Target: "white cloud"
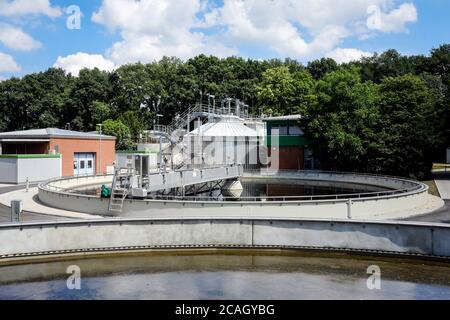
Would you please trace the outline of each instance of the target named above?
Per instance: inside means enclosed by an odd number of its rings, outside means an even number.
[[[418,18],[417,8],[411,3],[406,3],[391,11],[387,13],[383,12],[378,6],[374,5],[370,6],[367,10],[367,12],[370,16],[367,20],[367,27],[371,30],[375,30],[385,32],[406,32],[406,23],[416,22]]]
[[[61,68],[75,76],[79,76],[79,71],[84,68],[92,69],[97,68],[101,70],[107,71],[111,71],[115,68],[115,64],[111,61],[105,58],[101,55],[82,53],[84,52],[78,52],[78,53],[64,57],[59,56],[53,67]]]
[[[408,23],[417,21],[417,11],[414,5],[397,0],[228,0],[219,5],[207,0],[139,0],[103,0],[101,6],[91,17],[94,22],[103,25],[112,32],[119,32],[122,39],[116,43],[106,52],[106,56],[118,65],[139,61],[146,62],[159,59],[163,56],[177,56],[181,58],[188,58],[201,53],[225,56],[238,53],[237,48],[241,46],[259,47],[263,50],[268,49],[282,57],[290,57],[306,60],[333,53],[338,57],[347,59],[360,55],[353,49],[338,49],[346,38],[355,37],[362,40],[383,32],[404,32]]]
[[[60,7],[52,7],[49,0],[0,0],[0,16],[11,16],[34,15],[44,15],[52,18],[59,17],[62,13]]]
[[[205,25],[210,26],[220,25],[226,29],[224,38],[227,43],[237,42],[241,44],[250,43],[270,48],[280,55],[306,59],[322,55],[338,47],[344,39],[354,36],[363,39],[371,30],[366,25],[369,13],[368,8],[376,8],[380,9],[381,25],[379,32],[404,31],[406,23],[417,21],[416,9],[413,4],[403,4],[397,9],[388,11],[394,4],[395,0],[276,0],[225,0],[224,5],[206,14],[204,19]],[[387,12],[381,12],[381,8]]]
[[[10,73],[19,72],[21,69],[19,65],[16,62],[13,57],[7,54],[0,52],[0,72],[5,72]]]
[[[31,36],[24,32],[19,28],[12,26],[8,24],[4,24],[0,23],[0,42],[4,44],[7,47],[11,49],[23,51],[28,51],[39,48],[42,46],[40,42],[32,38]]]
[[[353,61],[357,61],[364,57],[367,57],[372,55],[372,53],[352,48],[338,48],[326,54],[326,58],[327,57],[334,59],[336,62],[341,63],[347,63]]]
[[[237,53],[233,48],[225,46],[218,41],[212,41],[212,37],[207,37],[204,33],[191,31],[197,21],[197,14],[205,8],[204,2],[197,0],[180,0],[176,1],[164,0],[145,0],[141,1],[127,0],[103,0],[102,4],[98,11],[93,14],[92,20],[107,27],[111,31],[119,31],[123,39],[115,44],[107,51],[108,56],[117,64],[121,64],[140,61],[144,62],[157,60],[165,56],[176,56],[182,58],[188,58],[201,53],[206,53],[223,56]]]

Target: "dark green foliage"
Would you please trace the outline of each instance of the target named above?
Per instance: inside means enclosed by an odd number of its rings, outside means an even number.
[[[310,62],[306,67],[294,59],[281,60],[277,59],[263,61],[233,57],[222,59],[211,56],[201,55],[184,62],[180,59],[168,57],[154,63],[125,65],[110,73],[97,70],[82,70],[78,78],[65,74],[63,70],[51,68],[46,71],[0,82],[0,131],[50,127],[64,128],[68,123],[73,130],[93,131],[98,129],[98,124],[103,123],[103,133],[118,136],[117,149],[134,148],[142,131],[150,128],[161,113],[160,124],[169,124],[175,116],[201,100],[205,103],[209,93],[219,98],[228,97],[241,99],[249,104],[251,113],[258,114],[262,108],[265,114],[279,115],[288,114],[304,114],[303,124],[314,145],[316,156],[324,169],[360,171],[399,174],[407,176],[422,177],[427,175],[433,161],[443,161],[446,147],[450,147],[450,44],[432,50],[430,56],[404,56],[393,49],[355,62],[339,65],[333,59],[325,58]]]
[[[319,80],[321,79],[328,73],[338,70],[339,68],[338,64],[333,59],[329,58],[322,58],[322,59],[309,62],[307,68],[310,73],[314,79]]]
[[[103,134],[114,136],[117,138],[116,143],[116,150],[133,150],[135,146],[131,138],[131,132],[129,128],[119,120],[112,120],[110,119],[103,122],[102,133]]]
[[[431,90],[427,87],[426,82],[414,75],[404,75],[406,76],[385,78],[380,85],[380,93],[381,99],[379,108],[381,115],[379,126],[379,133],[383,146],[377,150],[385,172],[418,178],[425,178],[430,173],[434,152],[439,142],[439,136],[434,127],[438,122],[435,106],[435,101]]]
[[[379,100],[377,86],[370,82],[362,82],[357,67],[347,70],[343,69],[326,74],[316,85],[317,103],[308,108],[307,118],[303,122],[314,143],[315,154],[320,158],[324,168],[331,170],[358,171],[373,171],[375,165],[371,154],[377,143],[378,138],[375,129],[379,119],[379,111],[377,107]]]

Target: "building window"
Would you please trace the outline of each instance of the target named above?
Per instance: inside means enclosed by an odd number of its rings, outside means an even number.
[[[304,135],[304,132],[297,126],[290,126],[289,129],[289,135],[294,135],[299,136],[300,134],[300,136]]]
[[[92,169],[93,165],[93,164],[92,160],[88,160],[87,168],[90,169]]]
[[[80,169],[85,169],[85,161],[83,160],[81,161],[80,162]]]
[[[78,161],[75,160],[74,163],[74,170],[77,170],[78,168]]]
[[[271,128],[271,135],[274,136],[278,136],[287,135],[288,131],[288,127],[286,126],[274,126],[272,127]]]

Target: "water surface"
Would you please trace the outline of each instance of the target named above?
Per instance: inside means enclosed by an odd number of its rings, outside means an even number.
[[[318,196],[341,195],[349,195],[361,193],[366,193],[387,191],[388,189],[375,186],[351,183],[301,180],[295,179],[282,179],[278,180],[270,179],[257,179],[245,178],[241,180],[243,191],[223,192],[217,189],[200,192],[196,194],[185,194],[189,197],[196,196],[205,200],[224,200],[243,199],[256,197],[268,200],[279,200],[284,197],[301,197]],[[95,195],[100,195],[101,185],[73,189],[69,191],[82,194]],[[298,200],[294,198],[291,200]]]
[[[355,258],[343,255],[291,255],[249,254],[244,252],[239,254],[189,254],[175,255],[161,254],[157,255],[121,256],[17,266],[0,267],[0,299],[260,299],[264,300],[279,299],[450,299],[450,265],[435,264],[413,261],[371,258]],[[81,290],[68,290],[66,284],[67,275],[66,270],[69,265],[78,265],[81,269]],[[367,268],[371,265],[378,265],[381,269],[381,290],[368,290],[366,283],[368,277]]]

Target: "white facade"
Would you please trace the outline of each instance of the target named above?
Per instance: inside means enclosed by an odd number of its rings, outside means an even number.
[[[116,165],[120,168],[126,168],[130,166],[133,168],[138,169],[134,167],[136,166],[135,161],[136,157],[142,156],[146,156],[144,160],[149,162],[146,165],[150,170],[159,168],[158,167],[158,154],[156,153],[142,153],[138,152],[134,153],[132,152],[128,152],[130,153],[116,153]]]
[[[26,155],[22,156],[6,156],[0,157],[0,182],[16,184],[24,183],[28,180],[30,182],[38,182],[48,180],[55,178],[60,178],[62,175],[62,161],[61,156],[29,156]]]
[[[186,158],[191,160],[193,164],[220,165],[229,165],[233,164],[246,165],[258,165],[258,145],[264,145],[264,131],[254,123],[252,128],[245,125],[241,119],[232,116],[228,116],[216,121],[209,122],[190,132],[184,139],[187,150]]]

